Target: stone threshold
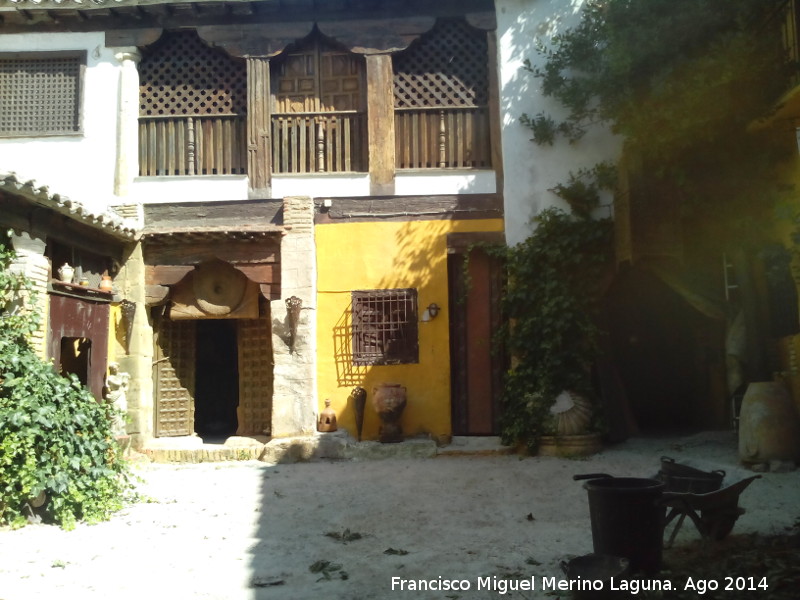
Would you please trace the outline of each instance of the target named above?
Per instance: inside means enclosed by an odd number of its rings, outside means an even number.
[[[153,439],[139,452],[154,463],[187,463],[191,464],[212,462],[256,460],[271,464],[280,464],[319,460],[369,460],[399,458],[433,458],[439,456],[496,455],[513,453],[513,449],[502,445],[497,437],[453,437],[449,444],[439,447],[434,440],[426,437],[413,437],[398,443],[382,443],[375,441],[357,441],[344,431],[329,433],[320,433],[304,436],[271,439],[263,437],[230,437],[220,443],[205,443],[197,436]]]

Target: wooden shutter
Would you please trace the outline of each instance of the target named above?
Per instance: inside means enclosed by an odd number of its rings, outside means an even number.
[[[161,437],[190,435],[194,433],[195,349],[195,321],[174,321],[164,318],[158,321],[155,338],[155,354],[154,372],[156,412],[155,435]]]
[[[262,435],[270,435],[271,431],[273,380],[271,330],[269,319],[247,319],[238,321],[239,383],[239,405],[237,410],[238,426],[237,435],[253,434]]]

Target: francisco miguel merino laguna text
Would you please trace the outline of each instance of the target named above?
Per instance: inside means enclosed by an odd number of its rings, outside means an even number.
[[[524,579],[503,579],[496,576],[477,577],[475,589],[493,591],[502,595],[514,591],[597,591],[606,589],[612,591],[626,591],[635,595],[642,591],[669,591],[675,589],[669,579],[618,579],[612,578],[608,581],[578,577],[574,579],[562,579],[555,577],[539,577],[538,587],[535,575]],[[467,591],[472,589],[473,582],[467,579],[450,579],[441,576],[433,579],[409,579],[393,576],[391,582],[391,591]]]

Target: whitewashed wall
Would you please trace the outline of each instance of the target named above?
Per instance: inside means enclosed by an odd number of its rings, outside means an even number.
[[[52,192],[71,197],[93,211],[100,211],[109,203],[112,196],[116,162],[116,141],[119,63],[114,57],[114,50],[105,48],[103,33],[52,33],[48,34],[13,34],[0,36],[0,52],[83,50],[88,52],[84,83],[82,112],[83,134],[66,136],[0,138],[0,171],[15,171],[21,179],[34,179],[39,183],[48,186]]]
[[[518,121],[523,112],[531,116],[544,112],[557,118],[565,112],[555,101],[542,96],[538,80],[522,68],[526,57],[534,64],[542,64],[542,59],[535,49],[536,38],[548,43],[553,34],[560,33],[578,22],[583,0],[496,0],[497,28],[504,178],[505,217],[506,237],[510,244],[520,243],[532,231],[531,218],[549,206],[566,207],[565,203],[548,189],[567,180],[569,173],[607,159],[614,159],[619,153],[619,141],[604,130],[593,131],[574,146],[561,139],[552,146],[539,146],[531,141],[532,132]],[[611,210],[607,206],[605,216]]]

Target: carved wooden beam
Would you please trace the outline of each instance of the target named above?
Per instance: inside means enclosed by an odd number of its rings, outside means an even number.
[[[433,28],[435,21],[435,17],[418,17],[375,19],[363,19],[344,21],[326,21],[317,23],[320,32],[342,44],[352,52],[360,54],[384,54],[402,51],[423,34]]]
[[[105,32],[105,45],[108,47],[128,47],[132,46],[141,47],[152,44],[160,38],[163,32],[162,28],[145,28],[141,29],[110,30]]]
[[[209,44],[222,48],[231,55],[239,57],[272,57],[281,53],[287,46],[304,38],[311,33],[314,24],[311,20],[306,22],[278,23],[264,23],[244,25],[235,27],[215,26],[202,26],[197,28],[198,36]]]

